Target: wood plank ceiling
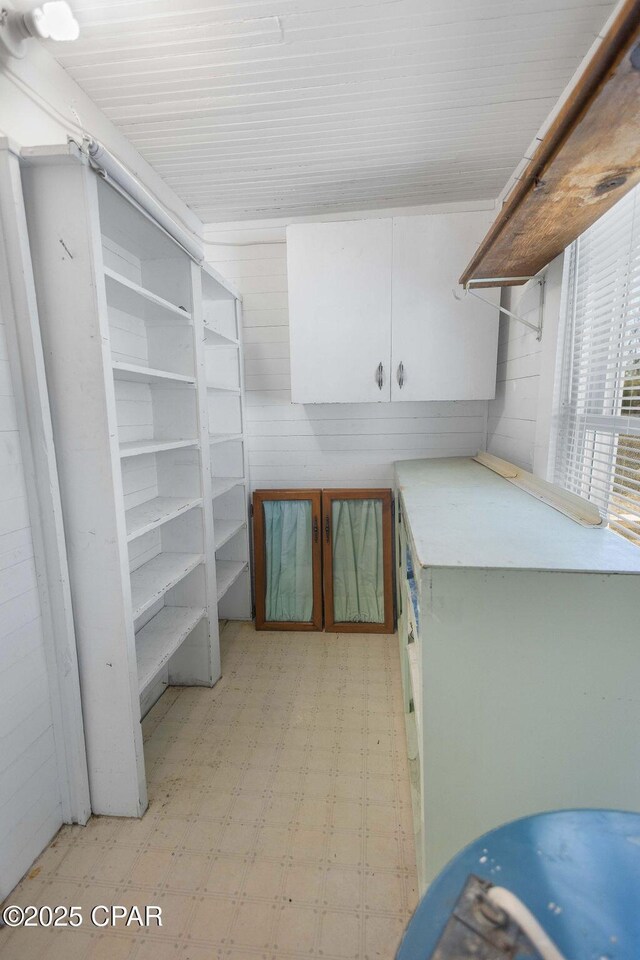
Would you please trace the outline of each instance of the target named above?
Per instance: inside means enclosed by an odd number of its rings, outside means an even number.
[[[204,222],[214,222],[323,213],[414,204],[493,199],[498,194],[612,10],[610,0],[292,0],[70,0],[83,29],[80,40],[70,45],[48,44],[56,58]]]

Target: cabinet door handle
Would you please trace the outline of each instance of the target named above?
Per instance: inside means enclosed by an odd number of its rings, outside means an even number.
[[[329,516],[325,516],[325,535],[326,543],[329,544],[330,538],[330,523]]]
[[[400,389],[402,389],[404,385],[404,366],[402,360],[399,364],[397,371],[397,381]]]
[[[313,523],[313,532],[314,542],[318,544],[319,534],[319,524],[317,516],[314,516]]]
[[[381,391],[383,388],[383,379],[384,369],[381,361],[378,365],[376,373],[376,379],[378,387]]]

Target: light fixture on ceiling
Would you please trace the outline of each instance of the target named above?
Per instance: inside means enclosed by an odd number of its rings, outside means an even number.
[[[53,0],[24,13],[14,10],[3,4],[0,13],[0,52],[5,52],[16,58],[24,57],[26,50],[26,42],[29,38],[50,39],[57,41],[72,41],[78,38],[80,31],[79,25],[68,3],[63,0]]]

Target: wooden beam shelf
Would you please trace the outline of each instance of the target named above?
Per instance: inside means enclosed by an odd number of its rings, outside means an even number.
[[[535,275],[558,255],[621,197],[640,181],[640,0],[627,0],[600,43],[574,89],[566,100],[477,251],[460,278],[460,284],[482,286],[482,281],[492,279],[486,286],[519,285]]]

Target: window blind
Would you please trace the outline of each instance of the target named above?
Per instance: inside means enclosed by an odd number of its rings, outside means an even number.
[[[640,546],[640,187],[627,194],[569,248],[565,325],[558,438],[556,450],[555,480],[563,486],[595,503],[613,530]]]

